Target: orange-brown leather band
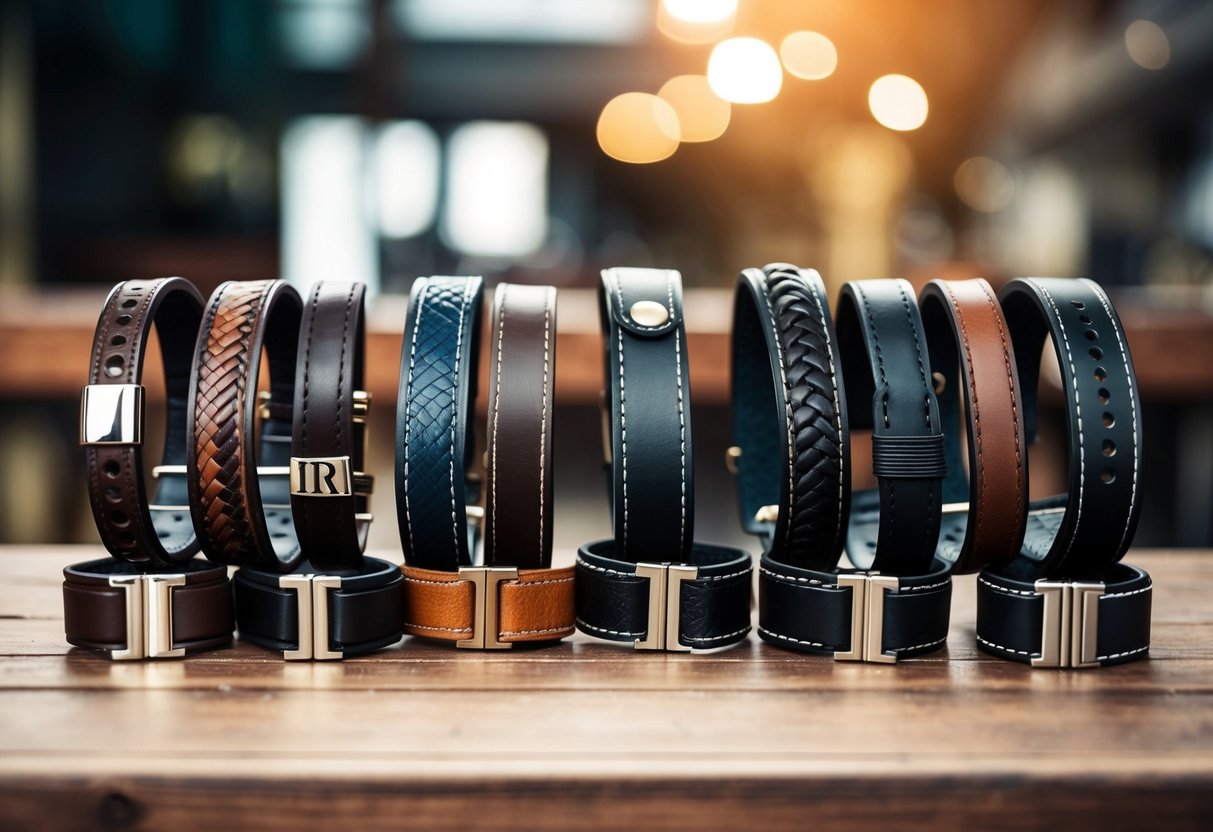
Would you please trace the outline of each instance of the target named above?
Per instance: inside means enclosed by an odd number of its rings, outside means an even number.
[[[553,641],[573,634],[575,626],[574,601],[574,568],[518,570],[518,578],[498,583],[498,616],[496,640],[505,643]],[[404,630],[406,634],[451,641],[466,640],[473,636],[477,597],[473,581],[457,572],[430,570],[405,565],[401,567],[404,577]]]

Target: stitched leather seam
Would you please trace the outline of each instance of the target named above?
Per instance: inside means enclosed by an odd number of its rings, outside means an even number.
[[[459,583],[467,583],[466,580],[460,579],[445,581],[439,581],[417,578],[404,574],[403,579],[404,581],[418,584],[456,588]]]
[[[1148,586],[1134,590],[1110,594],[1101,595],[1099,600],[1103,600],[1122,597],[1126,597],[1139,594],[1147,593],[1152,591],[1152,584]]]
[[[491,527],[492,538],[491,542],[494,555],[498,551],[497,542],[497,485],[498,473],[497,458],[503,348],[506,326],[506,311],[508,295],[508,284],[502,284],[500,290],[501,297],[496,336],[497,346],[495,360],[495,382],[492,403],[492,434],[491,438],[492,450],[490,472],[490,510],[493,520]]]
[[[1030,651],[1018,650],[997,644],[986,639],[979,635],[976,635],[976,639],[980,642],[998,650],[1009,653],[1025,656],[1029,656],[1033,655]]]
[[[830,372],[834,411],[839,447],[839,464],[836,469],[838,484],[838,507],[835,537],[835,541],[841,540],[843,516],[842,507],[845,499],[842,462],[845,457],[845,446],[842,422],[842,413],[832,340],[830,334],[830,328],[824,310],[824,303],[815,288],[810,288],[809,293],[817,307],[820,318],[821,328],[825,341]]]
[[[502,636],[536,635],[567,632],[571,633],[576,629],[572,624],[564,627],[524,630],[502,631],[497,635]]]
[[[978,581],[982,584],[991,588],[996,591],[1006,594],[1027,597],[1034,597],[1039,594],[1034,591],[1019,590],[1005,587],[993,583],[979,576]]]
[[[931,641],[906,647],[894,648],[890,648],[890,652],[897,653],[901,653],[935,646],[943,644],[947,640],[947,636]]]
[[[577,559],[577,565],[591,570],[610,575],[629,578],[639,578],[633,573],[624,572],[594,565],[587,562],[581,559]]]
[[[977,470],[970,473],[978,482],[978,498],[982,506],[986,506],[987,478],[987,470],[984,464],[982,426],[977,388],[974,377],[975,364],[963,311],[951,289],[944,284],[939,284],[953,309],[954,320],[960,331],[967,371],[964,375],[971,403],[970,433],[977,458]],[[966,525],[966,539],[970,539],[979,553],[983,548],[979,543],[984,528],[974,521]],[[980,516],[975,510],[971,516],[975,521]]]
[[[717,636],[697,637],[682,635],[680,640],[702,643],[723,641],[733,639],[739,636],[742,636],[749,632],[750,626],[744,628],[730,633]]]
[[[343,443],[342,420],[342,410],[345,397],[345,377],[346,355],[349,345],[349,337],[348,333],[353,301],[355,293],[353,284],[351,283],[347,297],[344,315],[340,352],[336,410],[336,441],[338,450],[348,450],[352,460],[354,448],[346,448]]]
[[[878,374],[877,387],[886,387],[886,377],[883,362],[883,356],[879,340],[879,334],[875,326],[867,297],[857,283],[852,285],[854,292],[859,298],[864,310],[865,316],[868,322],[868,329],[871,334],[876,353]],[[887,393],[882,399],[883,412],[882,417],[885,429],[889,428]]]
[[[449,476],[450,480],[451,513],[454,549],[458,561],[460,539],[457,506],[455,474],[455,446],[456,434],[459,426],[458,411],[458,395],[453,395],[451,409]],[[472,287],[472,281],[466,281],[463,293],[460,297],[459,317],[456,334],[455,369],[457,374],[461,366],[463,339],[465,328],[465,320],[467,304]]]
[[[628,502],[627,479],[627,440],[626,417],[626,398],[623,339],[623,328],[616,326],[617,335],[619,368],[619,390],[621,433],[623,512],[623,527],[622,548],[626,553],[628,536]],[[623,309],[622,283],[619,274],[614,272],[619,309]]]
[[[767,569],[764,567],[760,567],[760,572],[777,581],[787,584],[799,589],[807,589],[814,587],[825,589],[837,589],[840,587],[836,583],[832,584],[825,583],[817,579],[813,579],[797,577],[785,576]]]
[[[1096,657],[1096,661],[1101,661],[1128,656],[1143,652],[1149,649],[1150,645],[1148,643],[1147,645],[1133,649]]]
[[[404,449],[404,470],[403,483],[405,515],[409,539],[409,551],[415,555],[416,551],[411,518],[411,507],[409,483],[411,425],[412,421],[406,407]],[[417,301],[417,313],[412,334],[409,361],[409,370],[405,388],[406,401],[411,405],[413,401],[413,391],[417,338],[430,286],[428,279],[423,286]]]
[[[817,642],[798,639],[778,633],[759,625],[758,630],[761,634],[767,635],[782,640],[825,650],[837,650],[837,647]]]
[[[1025,500],[1022,451],[1020,439],[1021,432],[1015,381],[1012,371],[1012,357],[1003,316],[988,284],[983,281],[980,286],[990,308],[999,333],[1010,398],[1015,447],[1016,467],[1015,494],[1016,494],[1015,517],[1023,513]],[[1014,541],[1010,541],[1009,552],[1011,558],[1018,554]]]
[[[407,629],[417,629],[441,632],[458,633],[472,633],[472,627],[462,628],[454,628],[431,626],[405,622],[402,626]]]
[[[639,632],[621,631],[605,628],[590,624],[579,617],[575,619],[577,626],[583,629],[615,635],[622,636],[643,636],[647,633],[643,631]]]
[[[550,553],[545,553],[545,522],[547,511],[545,478],[546,480],[546,455],[549,385],[551,367],[550,334],[551,315],[556,289],[549,287],[545,293],[543,384],[540,425],[539,464],[539,491],[540,503],[539,526],[539,563],[549,565]]]
[[[318,281],[312,293],[308,323],[307,337],[304,354],[304,364],[302,402],[303,403],[301,440],[303,455],[307,457],[309,448],[307,439],[310,383],[310,360],[312,356],[313,334],[321,285]]]
[[[680,465],[681,469],[680,486],[680,525],[679,552],[683,550],[686,537],[686,495],[687,487],[686,464],[686,430],[682,373],[681,340],[682,334],[679,328],[675,326],[675,358],[678,406],[680,425]],[[667,287],[670,315],[674,318],[673,279],[673,272],[667,272]]]
[[[506,583],[520,587],[532,587],[546,585],[573,583],[575,579],[572,577],[556,579],[545,579],[533,581],[523,581],[521,580],[508,582]]]
[[[898,594],[927,591],[947,586],[952,582],[949,578],[932,584],[921,585],[917,586],[899,587],[897,591]]]
[[[785,432],[787,448],[787,502],[784,526],[784,545],[786,553],[790,544],[795,494],[795,474],[794,431],[791,400],[789,392],[783,343],[778,330],[775,313],[771,302],[769,285],[765,274],[760,281],[763,292],[763,297],[768,313],[768,318],[776,348],[781,384],[781,395],[786,423]]]
[[[901,298],[905,314],[914,342],[917,360],[924,391],[923,399],[925,424],[928,432],[933,433],[930,406],[932,386],[924,366],[921,340],[918,336],[911,314],[911,306],[903,281],[898,281],[897,285]],[[930,537],[930,530],[938,527],[934,519],[936,506],[935,493],[935,479],[928,479],[927,521],[922,525],[922,550],[933,547]]]
[[[696,582],[705,581],[712,581],[717,582],[731,579],[750,575],[752,572],[752,567],[741,571],[718,576],[702,576],[696,579]]]

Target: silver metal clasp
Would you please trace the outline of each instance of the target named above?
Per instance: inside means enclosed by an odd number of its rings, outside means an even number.
[[[518,569],[506,567],[463,567],[458,570],[460,578],[472,583],[474,587],[472,635],[455,643],[458,648],[479,649],[510,649],[514,644],[500,641],[500,583],[518,579]]]
[[[81,399],[80,444],[85,446],[96,445],[137,445],[142,443],[144,408],[144,387],[138,384],[90,384],[82,388]]]
[[[835,661],[863,661],[879,663],[896,663],[897,653],[882,651],[883,639],[884,597],[887,591],[897,592],[900,583],[896,577],[881,575],[877,572],[838,575],[838,587],[851,587],[852,594],[850,650],[834,652]]]
[[[686,565],[670,564],[637,563],[635,570],[636,576],[649,578],[648,611],[645,639],[634,640],[634,648],[640,650],[661,650],[687,652],[692,649],[680,643],[681,631],[681,583],[698,578],[698,567]]]
[[[289,465],[290,493],[294,496],[318,497],[351,496],[355,488],[350,456],[330,457],[314,457],[308,458],[291,456]]]
[[[1034,586],[1036,594],[1043,598],[1041,655],[1030,658],[1032,667],[1081,668],[1097,666],[1098,602],[1106,590],[1102,582],[1060,582],[1037,580]]]
[[[284,575],[279,578],[279,588],[294,591],[297,597],[297,649],[282,651],[285,660],[330,660],[343,658],[343,651],[331,649],[330,631],[329,590],[341,589],[341,577],[320,575]]]
[[[109,586],[123,590],[125,602],[126,648],[110,652],[113,660],[179,657],[185,655],[185,648],[173,648],[172,588],[186,586],[186,576],[182,574],[158,574],[154,575],[125,575],[111,576],[108,580]]]

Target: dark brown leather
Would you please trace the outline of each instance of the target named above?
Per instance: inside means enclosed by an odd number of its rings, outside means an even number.
[[[299,294],[283,281],[224,282],[210,298],[196,345],[191,383],[189,421],[194,429],[187,460],[191,514],[201,548],[208,558],[219,563],[254,566],[286,572],[300,560],[301,552],[290,518],[284,513],[273,516],[274,529],[271,534],[262,502],[286,506],[290,495],[283,475],[269,482],[256,471],[259,465],[284,468],[288,465],[299,327],[302,310]],[[256,447],[257,385],[263,347],[269,362],[270,395],[269,416],[261,424],[261,454]]]
[[[132,280],[117,284],[107,298],[97,325],[90,361],[89,385],[142,384],[145,349],[154,324],[161,348],[167,395],[165,441],[161,465],[182,465],[185,461],[189,380],[194,344],[202,316],[203,299],[195,287],[179,277],[153,280]],[[86,445],[85,452],[90,501],[100,537],[107,550],[117,558],[149,568],[168,568],[191,559],[199,548],[184,506],[186,493],[184,474],[163,474],[151,499],[145,482],[142,444],[138,444]],[[177,509],[149,509],[149,505],[177,505]]]
[[[369,512],[368,500],[371,477],[365,473],[365,419],[354,419],[354,392],[364,390],[364,283],[321,281],[314,285],[305,304],[298,348],[292,444],[292,469],[297,465],[296,459],[348,458],[351,475],[351,491],[355,478],[367,493],[336,496],[313,493],[291,493],[292,516],[304,557],[320,572],[355,574],[361,569],[370,520],[356,518]]]
[[[552,423],[556,313],[556,289],[549,286],[526,286],[501,283],[496,290],[492,314],[487,441],[487,485],[485,523],[485,565],[543,569],[550,567],[552,538]]]
[[[111,577],[142,574],[135,566],[108,558],[73,565],[63,569],[64,627],[67,641],[74,646],[111,651],[126,648],[126,591],[108,584]],[[187,653],[210,649],[230,643],[234,626],[231,589],[226,567],[209,564],[201,560],[192,560],[177,566],[177,573],[185,576],[185,586],[171,588],[173,647],[185,649]]]
[[[1025,533],[1027,502],[1027,466],[1022,404],[1017,371],[1006,322],[993,290],[984,279],[929,281],[919,297],[944,430],[948,438],[948,476],[944,484],[945,515],[937,555],[959,574],[976,572],[986,567],[1007,564],[1019,551]],[[966,484],[960,453],[960,400],[962,393],[967,421],[969,479]],[[947,504],[962,504],[949,513]]]

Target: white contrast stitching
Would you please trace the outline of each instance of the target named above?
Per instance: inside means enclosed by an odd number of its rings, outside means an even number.
[[[681,514],[680,525],[679,549],[680,553],[685,546],[686,532],[686,513],[687,509],[686,498],[687,485],[686,468],[686,430],[682,373],[681,340],[682,336],[681,329],[675,324],[675,359],[678,407],[680,423],[680,464],[681,468],[680,487],[680,510]],[[672,320],[674,316],[673,272],[667,272],[667,289],[669,309]]]
[[[455,454],[454,450],[458,421],[457,407],[458,403],[458,395],[452,395],[452,420],[450,434],[450,459],[449,468],[452,524],[454,545],[457,554],[459,550],[460,538],[459,533],[454,472]],[[454,363],[457,372],[461,362],[464,322],[469,296],[474,282],[467,279],[460,301],[460,310],[457,331],[456,350]]]
[[[720,581],[748,575],[752,573],[752,568],[748,568],[741,571],[718,576],[701,576],[696,578],[695,580],[702,581]]]
[[[582,566],[590,570],[616,576],[636,578],[639,577],[632,573],[628,573],[599,566],[589,563],[582,559],[578,558],[576,562],[578,566]]]
[[[918,592],[930,590],[949,585],[952,582],[950,578],[936,583],[916,586],[899,586],[897,589],[898,594],[910,592]]]
[[[1150,645],[1148,644],[1142,647],[1116,653],[1096,657],[1096,661],[1102,661],[1132,655],[1143,652],[1149,649]]]
[[[468,582],[461,578],[457,580],[447,581],[440,581],[417,578],[404,574],[403,579],[407,582],[436,586],[453,587],[460,583]]]
[[[897,653],[907,652],[913,650],[930,647],[942,644],[947,641],[947,635],[945,637],[932,641],[910,646],[897,648],[890,648],[890,652]]]
[[[405,622],[403,626],[407,628],[442,632],[459,633],[471,633],[473,628],[452,628],[433,626],[423,625]]]
[[[790,545],[793,509],[795,496],[794,447],[794,430],[792,408],[788,387],[784,352],[781,338],[777,326],[775,313],[770,298],[770,291],[765,274],[760,280],[763,291],[763,298],[768,311],[768,317],[776,348],[780,374],[782,399],[786,424],[787,463],[787,505],[785,510],[784,535],[784,545],[786,550]]]
[[[844,470],[843,462],[846,453],[843,427],[841,421],[841,409],[833,348],[829,324],[824,311],[824,304],[817,290],[811,287],[809,293],[817,306],[826,345],[826,351],[829,362],[834,408],[835,421],[839,444],[839,464],[837,468],[838,488],[838,507],[835,541],[839,539],[842,534],[843,513],[841,509],[845,500],[843,476]]]
[[[1152,584],[1145,587],[1134,590],[1110,594],[1107,594],[1100,596],[1100,600],[1124,597],[1151,592],[1152,590]]]
[[[583,629],[589,630],[621,636],[645,636],[646,632],[641,632],[619,631],[590,624],[577,616],[576,621],[577,626]]]
[[[1035,591],[1029,591],[1013,589],[1001,586],[990,582],[979,576],[978,582],[1002,593],[1030,597],[1038,595]]]
[[[409,489],[410,443],[412,419],[406,407],[404,450],[404,470],[403,483],[406,523],[409,539],[409,551],[415,555],[416,550],[411,519]],[[406,400],[411,405],[413,401],[413,386],[417,339],[417,334],[420,328],[425,303],[430,285],[427,279],[422,287],[417,300],[417,313],[412,334],[409,362],[409,371],[406,384]]]
[[[540,513],[539,518],[539,558],[541,563],[546,559],[544,550],[545,532],[546,494],[545,488],[546,436],[548,412],[550,361],[550,333],[551,313],[555,298],[555,289],[548,286],[545,296],[543,383],[543,389],[540,425],[539,470]]]
[[[979,635],[976,636],[977,641],[999,650],[1006,652],[1024,656],[1034,655],[1028,651],[1018,650],[1000,645],[983,638]]]
[[[493,398],[492,431],[492,454],[490,470],[490,509],[493,519],[491,531],[492,537],[491,541],[494,555],[497,551],[497,488],[497,454],[501,385],[503,345],[505,334],[508,283],[502,283],[499,288],[501,300],[496,335],[497,345],[495,361],[496,372]]]
[[[683,635],[680,636],[680,640],[696,642],[704,642],[721,641],[733,638],[748,633],[751,628],[748,626],[744,628],[724,635],[705,637],[694,637]]]
[[[524,581],[520,580],[508,582],[520,587],[530,587],[555,584],[572,583],[575,579],[572,577],[556,579],[547,579],[535,581]]]
[[[774,632],[759,625],[758,633],[782,640],[816,648],[827,650],[837,650],[837,647],[817,642],[802,640]]]
[[[786,583],[791,585],[802,584],[806,585],[797,588],[807,589],[810,585],[825,589],[837,589],[840,587],[836,584],[828,584],[816,579],[787,576],[774,572],[764,567],[760,567],[760,572],[780,582]]]
[[[571,632],[576,628],[572,626],[563,627],[514,631],[500,631],[499,636],[506,636],[529,635],[540,634],[545,634],[561,632]]]
[[[627,551],[628,527],[627,459],[626,414],[626,395],[624,365],[623,332],[621,326],[617,330],[618,353],[619,361],[619,392],[621,432],[623,513],[624,524],[622,542],[622,548]],[[622,284],[620,274],[615,271],[616,292],[620,309],[623,307]]]

